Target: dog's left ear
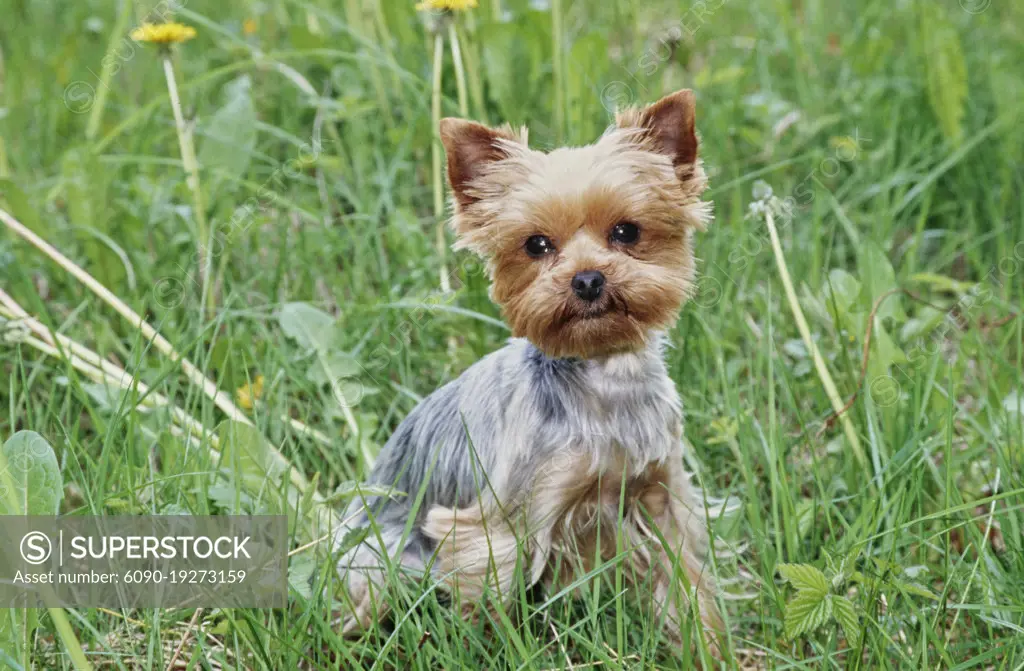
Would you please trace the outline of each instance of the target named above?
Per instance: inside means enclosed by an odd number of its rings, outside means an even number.
[[[640,128],[645,130],[644,138],[652,150],[669,157],[681,178],[686,176],[686,167],[691,166],[696,162],[698,154],[698,141],[695,130],[695,97],[692,90],[684,89],[667,96],[644,108],[633,108],[621,111],[616,116],[617,125],[621,128]]]
[[[447,171],[450,185],[458,205],[464,208],[479,200],[481,195],[474,187],[474,182],[486,172],[491,164],[508,157],[510,143],[520,142],[525,144],[525,130],[518,136],[507,126],[495,129],[467,120],[455,118],[445,118],[440,121],[439,133],[447,156]]]

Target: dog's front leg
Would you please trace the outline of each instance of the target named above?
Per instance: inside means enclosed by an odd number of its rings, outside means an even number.
[[[691,599],[696,599],[697,611],[706,631],[712,634],[721,630],[722,622],[716,602],[717,588],[711,570],[706,518],[700,492],[692,483],[679,457],[670,458],[659,481],[652,482],[640,497],[640,504],[660,531],[661,537],[654,540],[658,551],[652,552],[653,595],[660,614],[665,614],[665,625],[670,634],[678,636],[681,615],[691,609]]]
[[[500,500],[489,491],[468,506],[456,509],[436,506],[429,511],[422,532],[437,543],[433,572],[447,584],[449,589],[461,598],[464,610],[471,610],[486,593],[503,601],[510,597],[517,565],[522,565],[528,587],[537,584],[545,571],[551,551],[554,530],[568,507],[589,483],[569,451],[544,461],[528,474],[518,478],[519,486]]]

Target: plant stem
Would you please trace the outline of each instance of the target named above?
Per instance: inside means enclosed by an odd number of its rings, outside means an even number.
[[[77,671],[92,671],[93,667],[86,658],[81,645],[70,624],[63,608],[50,606],[47,610],[69,657]]]
[[[449,38],[456,78],[458,101],[460,115],[465,118],[469,116],[465,70],[464,72],[463,60],[456,25],[454,19],[449,22]]]
[[[774,254],[790,308],[796,321],[799,332],[813,360],[817,374],[836,413],[840,416],[845,436],[862,467],[868,466],[866,457],[850,418],[845,413],[841,414],[844,404],[822,356],[812,339],[808,324],[797,299],[774,222],[772,214],[769,210],[766,214],[766,221]]]
[[[172,345],[141,317],[88,273],[0,208],[0,220],[20,236],[52,259],[81,282],[131,323],[158,350],[173,361],[179,363],[186,377],[195,384],[231,419],[252,426],[252,421],[233,403],[228,395],[223,392],[193,364],[176,351]],[[309,482],[296,468],[290,467],[289,477],[292,484],[303,493],[309,488]],[[275,448],[268,446],[274,458],[289,463]]]
[[[197,227],[197,263],[198,267],[202,309],[208,316],[212,316],[213,307],[211,299],[210,283],[209,279],[210,271],[209,244],[212,239],[212,231],[208,227],[201,189],[198,163],[191,134],[185,123],[170,54],[166,52],[162,57],[163,67],[175,122],[181,156],[187,175],[187,183],[193,197],[194,214]]]
[[[436,247],[440,262],[440,284],[442,292],[449,293],[451,288],[447,267],[447,243],[445,231],[441,147],[437,134],[441,117],[441,95],[443,52],[443,36],[439,30],[434,37],[431,111],[432,115],[431,150],[434,199],[434,211],[436,222]]]
[[[466,17],[467,38],[461,43],[465,57],[465,63],[469,86],[470,95],[473,105],[475,118],[482,123],[488,124],[480,72],[480,61],[479,44],[477,37],[476,17],[474,13],[468,13]]]
[[[90,142],[94,140],[99,129],[110,88],[110,82],[114,73],[114,68],[119,58],[116,53],[118,45],[122,42],[132,14],[132,3],[128,0],[122,0],[119,14],[109,39],[94,99],[86,129],[86,139]]]
[[[44,324],[34,319],[6,292],[0,289],[0,316],[18,320],[39,337],[29,336],[18,340],[48,356],[63,360],[90,379],[105,386],[113,386],[125,391],[137,393],[141,399],[138,404],[147,408],[166,407],[179,427],[172,423],[169,427],[173,434],[197,446],[202,446],[201,438],[207,440],[206,447],[214,461],[221,459],[220,440],[218,434],[208,429],[198,420],[176,405],[168,398],[154,391],[138,378],[84,346],[62,334],[50,331]],[[322,497],[314,490],[312,500],[318,506],[315,510],[320,529],[331,528],[334,519],[333,512]],[[335,445],[327,436],[288,416],[281,418],[300,433],[307,433],[325,445]],[[271,456],[293,471],[288,461],[274,450]],[[297,496],[293,497],[297,501],[307,492],[291,479],[296,486]]]

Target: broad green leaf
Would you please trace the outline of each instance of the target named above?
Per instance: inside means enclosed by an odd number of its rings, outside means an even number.
[[[807,498],[801,498],[797,503],[795,509],[798,533],[801,539],[805,537],[810,531],[813,524],[818,507],[813,499]]]
[[[872,371],[878,374],[886,374],[892,364],[906,363],[906,357],[904,353],[893,341],[880,319],[876,318],[872,338],[871,349],[873,350],[872,359],[869,363]]]
[[[63,483],[61,471],[52,447],[41,435],[32,431],[19,431],[6,441],[0,453],[0,515],[57,515],[63,495]],[[38,617],[35,609],[20,610],[0,609],[0,655],[6,655],[11,659],[18,659],[20,646],[23,652],[29,648],[28,640],[37,624]]]
[[[6,441],[3,447],[3,459],[0,465],[0,514],[13,515],[57,515],[63,495],[63,483],[60,468],[52,448],[42,436],[32,431],[19,431]]]
[[[316,385],[323,385],[359,375],[362,371],[362,367],[356,358],[346,352],[335,350],[327,353],[314,362],[307,371],[307,378]]]
[[[849,599],[843,596],[833,595],[831,598],[833,615],[842,628],[848,643],[852,645],[859,637],[860,632],[859,628],[858,617],[855,607]]]
[[[858,265],[862,287],[861,298],[868,311],[873,307],[877,299],[887,292],[897,288],[898,286],[893,268],[886,254],[876,243],[865,240],[861,245],[859,252]],[[876,317],[882,320],[893,318],[902,320],[906,317],[902,307],[902,296],[898,293],[885,298],[879,307]]]
[[[821,295],[815,295],[806,283],[801,283],[799,302],[803,308],[806,316],[810,319],[829,330],[831,330],[836,327],[832,312],[831,305],[826,305],[826,301],[822,299]]]
[[[348,530],[342,539],[340,544],[334,552],[338,555],[342,555],[354,548],[364,541],[371,531],[370,527],[355,527]]]
[[[253,514],[258,510],[259,506],[255,499],[243,490],[239,490],[236,486],[221,482],[202,489],[196,488],[194,492],[201,495],[205,495],[214,506],[228,514]]]
[[[918,583],[910,581],[905,581],[898,579],[894,579],[893,581],[899,589],[905,593],[929,599],[935,601],[939,601],[940,597],[930,590],[922,585]]]
[[[113,412],[125,408],[130,407],[132,391],[112,383],[102,382],[79,382],[82,388],[96,404],[97,409],[107,412]],[[139,403],[135,406],[136,410],[142,413],[147,413],[152,411],[154,407]]]
[[[325,354],[329,352],[333,338],[335,320],[331,315],[306,303],[298,302],[284,304],[279,310],[277,316],[279,324],[286,336],[295,341],[303,348],[314,350]]]
[[[943,135],[954,145],[961,143],[964,134],[962,124],[968,91],[967,70],[958,32],[950,21],[941,3],[920,3],[922,7],[920,18],[920,30],[929,101]]]
[[[853,275],[839,268],[832,270],[829,274],[829,286],[826,298],[829,309],[832,309],[834,303],[835,309],[840,318],[844,318],[847,313],[854,307],[861,292],[861,285]]]
[[[374,485],[353,481],[348,481],[338,485],[334,492],[325,499],[325,503],[337,503],[343,501],[347,501],[354,498],[387,497],[396,499],[408,495],[389,486]]]
[[[314,578],[316,574],[317,564],[315,557],[309,555],[294,557],[289,563],[287,571],[287,576],[289,587],[306,600],[311,600],[313,597]]]
[[[908,320],[900,330],[899,336],[902,342],[907,342],[925,335],[936,327],[945,319],[950,316],[949,312],[937,310],[929,306],[925,306],[919,310],[914,318]]]
[[[288,470],[288,466],[278,454],[270,448],[266,440],[255,427],[232,420],[226,420],[216,427],[215,432],[219,439],[222,456],[221,467],[229,471],[244,484],[246,489],[251,492],[261,492],[266,485],[273,488],[279,484]]]
[[[780,574],[799,591],[810,591],[823,597],[829,591],[828,582],[824,574],[816,567],[806,564],[790,564],[779,564],[777,568]]]
[[[218,175],[236,179],[244,176],[250,162],[256,139],[256,115],[250,91],[251,82],[248,76],[242,76],[225,86],[225,102],[200,129],[201,141],[198,159],[202,168],[216,179]]]
[[[810,590],[801,590],[786,606],[784,622],[786,637],[791,639],[813,630],[826,623],[832,617],[832,600],[830,594],[820,594]]]

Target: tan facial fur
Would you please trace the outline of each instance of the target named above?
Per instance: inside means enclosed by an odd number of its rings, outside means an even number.
[[[616,126],[592,145],[541,152],[527,148],[525,130],[493,129],[465,120],[444,119],[440,133],[448,155],[448,172],[456,203],[452,224],[458,238],[456,247],[470,249],[484,257],[492,280],[492,298],[499,304],[515,335],[526,337],[549,356],[590,358],[643,347],[649,331],[670,327],[691,290],[694,276],[692,233],[710,220],[710,204],[699,199],[707,184],[697,153],[693,93],[684,89],[648,107],[619,113]],[[577,272],[597,270],[606,278],[602,295],[593,302],[582,301],[570,285]],[[641,235],[634,244],[611,241],[611,230],[622,221],[638,226]],[[532,236],[545,235],[554,245],[555,251],[537,258],[526,253],[525,242]]]

